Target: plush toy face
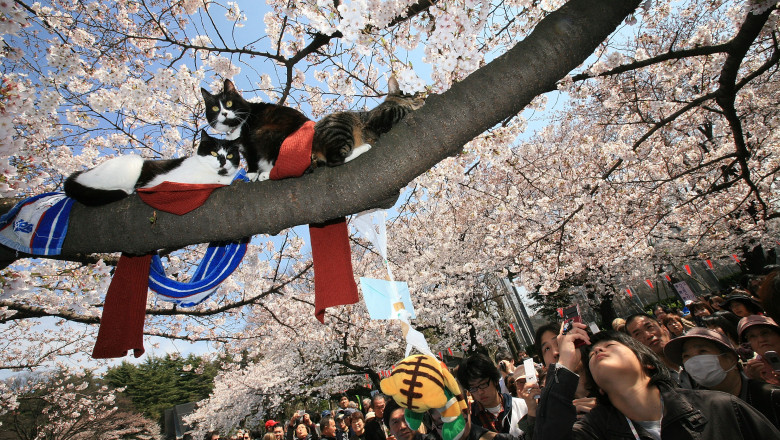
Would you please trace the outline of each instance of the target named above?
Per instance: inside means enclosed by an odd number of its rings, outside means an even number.
[[[405,408],[405,418],[411,429],[417,430],[422,420],[422,414],[430,409],[435,409],[440,413],[443,423],[442,434],[443,440],[458,440],[462,435],[465,424],[462,413],[466,406],[461,394],[458,384],[445,365],[433,357],[424,355],[413,355],[401,361],[390,376],[379,383],[382,392],[392,397],[401,407]]]
[[[391,396],[401,407],[410,409],[415,412],[424,412],[430,409],[443,407],[448,400],[443,390],[447,386],[440,363],[430,356],[420,355],[413,355],[400,362],[390,377],[381,381],[380,386],[383,393]]]

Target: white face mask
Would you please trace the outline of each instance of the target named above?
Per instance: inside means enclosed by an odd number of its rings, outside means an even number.
[[[720,364],[719,355],[706,354],[704,355],[698,355],[686,360],[683,364],[685,371],[699,384],[705,387],[712,387],[717,385],[725,380],[727,373],[735,368],[736,364],[728,370],[724,370]]]

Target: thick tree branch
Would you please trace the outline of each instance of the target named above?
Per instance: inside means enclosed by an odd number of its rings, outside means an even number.
[[[771,7],[761,15],[749,13],[740,30],[730,44],[730,48],[719,79],[719,87],[716,101],[722,109],[731,129],[737,154],[737,158],[742,172],[740,177],[747,183],[762,208],[762,218],[769,214],[768,205],[763,199],[759,190],[751,176],[748,160],[751,155],[746,144],[741,120],[735,108],[736,95],[738,90],[736,86],[738,72],[744,58],[753,43],[760,33],[775,8]]]
[[[148,220],[154,210],[134,196],[104,207],[90,208],[76,203],[71,214],[69,231],[62,250],[64,256],[103,252],[121,252],[143,254],[161,248],[174,248],[196,243],[234,239],[263,233],[272,234],[296,225],[320,222],[381,206],[414,179],[447,157],[458,154],[464,144],[489,128],[518,113],[539,94],[555,89],[556,82],[585,60],[639,4],[639,0],[573,0],[543,19],[531,34],[506,53],[478,70],[443,94],[430,97],[423,108],[411,115],[379,141],[373,149],[349,164],[334,168],[319,169],[300,178],[256,183],[240,183],[216,190],[203,206],[183,217],[159,212],[153,225]],[[0,260],[15,260],[14,252],[4,248],[0,253]]]

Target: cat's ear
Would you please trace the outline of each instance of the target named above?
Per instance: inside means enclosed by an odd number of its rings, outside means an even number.
[[[395,76],[391,76],[388,81],[388,95],[397,95],[401,94],[400,87],[397,80]]]
[[[224,86],[223,90],[226,92],[233,93],[237,93],[237,91],[233,83],[230,79],[225,79],[224,82]]]
[[[201,88],[201,93],[204,100],[206,102],[213,98],[213,95],[208,91],[204,88]]]
[[[197,151],[199,155],[206,155],[213,147],[215,143],[215,139],[208,134],[204,128],[200,132],[200,142]]]

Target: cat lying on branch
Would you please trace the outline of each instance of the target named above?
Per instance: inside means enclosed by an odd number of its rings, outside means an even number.
[[[136,189],[156,186],[164,181],[197,184],[230,184],[239,167],[239,150],[247,161],[247,176],[250,181],[267,180],[278,157],[282,142],[310,120],[299,111],[289,107],[267,103],[250,103],[243,98],[230,80],[225,79],[223,91],[215,96],[201,88],[206,108],[207,121],[215,130],[227,133],[226,139],[213,138],[202,129],[200,145],[195,156],[164,160],[146,160],[136,155],[121,156],[106,161],[92,169],[73,173],[66,181],[64,187],[66,195],[86,205],[99,206],[125,198]],[[336,166],[350,161],[367,151],[380,135],[387,132],[410,112],[420,108],[424,102],[420,94],[408,95],[402,93],[396,80],[391,77],[388,84],[389,92],[384,102],[372,110],[339,112],[328,115],[314,125],[314,134],[311,143],[311,164],[309,171],[320,165]]]
[[[238,142],[213,138],[202,129],[200,143],[195,155],[173,159],[161,160],[146,160],[137,155],[129,155],[119,156],[108,160],[89,170],[76,172],[69,176],[64,185],[66,195],[88,206],[98,206],[121,200],[139,188],[153,187],[165,181],[190,184],[216,184],[229,185],[238,171],[240,160]]]
[[[206,108],[207,121],[216,130],[227,134],[227,138],[238,140],[247,163],[247,175],[250,180],[267,180],[279,154],[282,142],[310,119],[294,108],[268,103],[247,101],[241,95],[230,80],[226,79],[222,92],[213,95],[205,89],[201,89]],[[315,125],[312,146],[312,169],[320,165],[336,166],[350,161],[367,151],[380,135],[387,132],[410,112],[420,108],[425,102],[420,94],[408,95],[402,93],[395,78],[391,77],[388,83],[388,94],[384,102],[372,110],[338,112],[326,116]]]

